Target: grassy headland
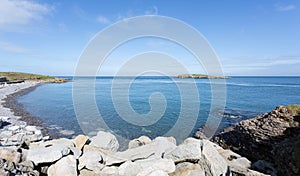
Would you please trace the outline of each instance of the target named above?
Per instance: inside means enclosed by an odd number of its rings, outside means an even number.
[[[203,79],[226,79],[230,77],[225,76],[216,76],[201,74],[181,74],[183,75],[178,75],[177,78],[188,78]]]
[[[53,82],[58,83],[62,82],[66,82],[69,80],[62,78],[58,78],[50,76],[41,75],[37,74],[24,73],[18,72],[0,72],[0,77],[5,77],[9,82],[20,81],[34,81],[49,82]]]

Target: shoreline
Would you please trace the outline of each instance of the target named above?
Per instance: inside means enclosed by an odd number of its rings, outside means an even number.
[[[18,102],[18,98],[29,93],[33,91],[38,87],[46,83],[42,82],[34,81],[29,81],[34,85],[25,88],[21,88],[12,93],[5,95],[6,97],[2,99],[1,100],[1,104],[0,108],[5,108],[9,109],[12,113],[12,115],[18,118],[18,120],[25,122],[27,126],[36,126],[40,127],[42,132],[43,136],[48,136],[53,139],[58,137],[53,133],[52,134],[46,124],[38,117],[32,115],[24,109],[24,106],[20,103]],[[10,85],[13,86],[15,85]]]
[[[23,105],[16,100],[21,96],[25,95],[36,89],[37,87],[46,83],[41,81],[27,81],[20,83],[7,85],[0,87],[0,123],[0,146],[9,146],[13,145],[20,144],[26,141],[32,141],[44,139],[53,139],[58,138],[57,134],[51,132],[49,128],[44,123],[41,119],[32,115],[24,109]],[[27,130],[27,128],[32,128],[36,130],[33,133]]]

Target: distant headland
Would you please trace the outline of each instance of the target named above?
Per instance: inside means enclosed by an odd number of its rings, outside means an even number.
[[[54,83],[61,83],[69,81],[68,79],[62,78],[58,78],[50,76],[41,75],[37,74],[24,73],[18,72],[0,72],[0,84],[4,84],[4,83],[8,84],[19,83],[26,81],[36,81]]]
[[[178,75],[177,78],[188,78],[203,79],[227,79],[230,77],[226,76],[216,76],[201,74],[181,74],[183,75]]]

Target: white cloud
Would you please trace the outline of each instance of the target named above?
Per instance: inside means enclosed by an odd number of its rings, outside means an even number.
[[[18,46],[17,46],[13,44],[8,42],[0,41],[0,50],[7,52],[19,54],[28,54],[29,52],[29,50],[25,48]]]
[[[275,5],[275,10],[278,11],[290,11],[296,9],[296,6],[294,5],[277,5],[279,4]]]
[[[150,9],[145,11],[145,15],[157,15],[158,14],[158,10],[157,6],[152,6]]]
[[[6,27],[17,25],[25,25],[33,21],[40,20],[42,20],[44,16],[50,14],[54,9],[53,7],[48,5],[26,0],[1,0],[0,3],[0,29],[2,29]]]
[[[99,17],[98,15],[97,21],[102,24],[106,24],[110,23],[110,20],[107,18],[101,15]]]

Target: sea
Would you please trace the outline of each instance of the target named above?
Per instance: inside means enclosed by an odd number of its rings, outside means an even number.
[[[209,116],[216,117],[217,132],[242,120],[254,117],[272,110],[278,105],[300,104],[300,77],[232,77],[225,79],[223,84],[225,99],[223,109],[215,109],[212,105],[212,100],[220,97],[213,97],[212,86],[212,81],[208,79],[181,79],[173,77],[161,76],[117,77],[106,76],[93,78],[89,77],[80,77],[73,80],[73,77],[63,77],[71,79],[70,82],[58,84],[45,84],[38,86],[35,90],[18,98],[18,102],[21,103],[25,110],[34,116],[39,118],[54,132],[61,132],[60,135],[75,135],[83,133],[89,133],[86,135],[95,135],[98,129],[112,132],[128,140],[144,135],[154,138],[158,136],[172,135],[176,138],[182,137],[182,134],[190,136],[194,135],[198,128],[207,123]],[[75,95],[74,87],[80,87],[79,95]],[[93,111],[91,107],[91,103],[84,103],[91,100],[96,106]],[[185,94],[182,94],[182,89],[184,89]],[[76,107],[76,103],[82,105]],[[84,111],[83,115],[79,111]]]

